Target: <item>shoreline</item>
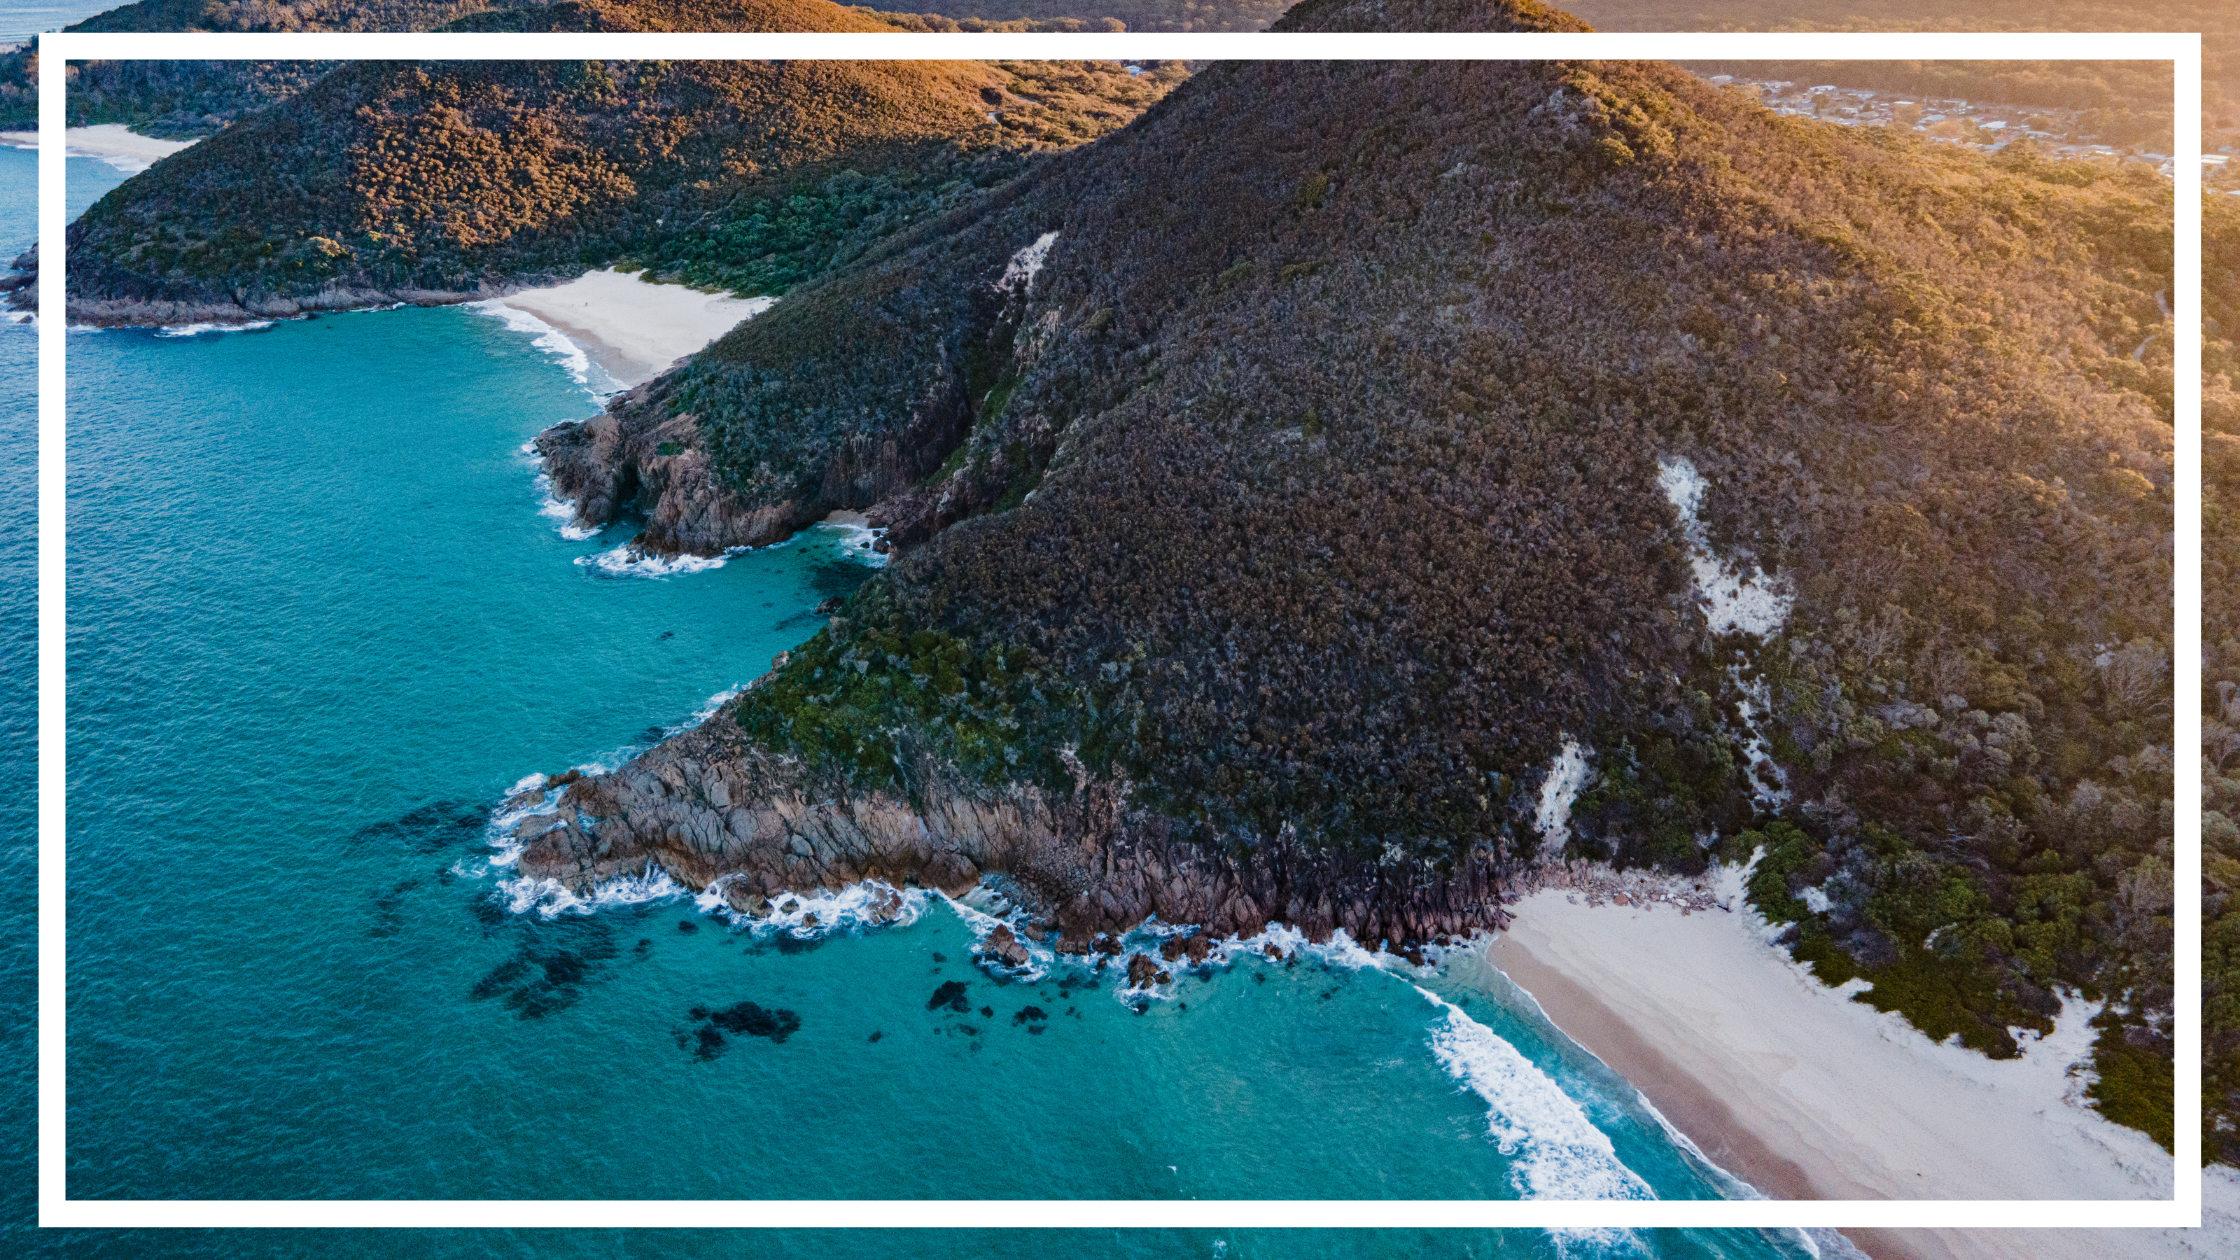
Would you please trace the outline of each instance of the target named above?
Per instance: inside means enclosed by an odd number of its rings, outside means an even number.
[[[2143,1199],[2170,1195],[2173,1159],[2144,1134],[2115,1125],[2085,1105],[2078,1064],[2090,1055],[2092,1007],[2072,997],[2050,1036],[2025,1040],[2021,1059],[1997,1062],[1955,1045],[1938,1045],[1897,1016],[1849,999],[1859,984],[1829,989],[1768,941],[1763,919],[1742,900],[1740,869],[1728,867],[1697,883],[1636,875],[1604,877],[1635,894],[1625,906],[1567,887],[1543,887],[1516,902],[1511,925],[1471,960],[1457,959],[1452,974],[1467,985],[1470,966],[1487,966],[1527,993],[1559,1030],[1619,1074],[1714,1163],[1776,1199]],[[2205,1231],[2125,1231],[2120,1238],[2086,1231],[1844,1230],[1847,1237],[1879,1260],[2057,1260],[2121,1254],[2140,1257],[2211,1255],[2240,1245],[2240,1175],[2210,1170]],[[1686,890],[1695,910],[1643,900],[1642,890]]]
[[[661,284],[607,267],[559,285],[515,290],[488,300],[541,321],[583,350],[589,359],[626,388],[644,383],[723,336],[738,324],[769,309],[777,299],[765,297],[747,299],[704,293],[679,284]]]
[[[192,146],[196,141],[174,141],[139,135],[120,124],[101,124],[93,126],[67,128],[64,133],[65,148],[68,153],[104,161],[120,170],[135,174],[145,170],[163,158]],[[37,149],[39,132],[32,131],[0,131],[0,141],[22,148]]]

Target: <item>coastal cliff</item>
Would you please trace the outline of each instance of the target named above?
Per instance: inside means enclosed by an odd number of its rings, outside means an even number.
[[[1382,864],[1356,855],[1282,843],[1242,854],[1221,854],[1182,839],[1162,814],[1130,805],[1125,784],[1080,780],[1069,790],[1014,783],[994,787],[962,778],[930,756],[911,769],[909,790],[863,789],[762,749],[724,714],[612,773],[569,784],[551,810],[531,814],[516,825],[520,874],[580,891],[657,866],[688,887],[717,889],[733,909],[758,916],[784,896],[872,881],[937,888],[960,896],[989,876],[1004,876],[1042,912],[1034,933],[1060,952],[1087,953],[1150,919],[1198,926],[1214,938],[1256,935],[1271,922],[1285,922],[1319,943],[1335,929],[1401,950],[1504,925],[1494,852],[1474,852],[1450,871]]]

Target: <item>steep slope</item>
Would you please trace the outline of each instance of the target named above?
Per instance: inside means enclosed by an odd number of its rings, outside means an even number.
[[[2010,1026],[2043,1026],[2057,983],[2122,995],[2107,1042],[2168,1066],[2170,432],[2168,382],[2130,357],[2170,271],[2168,187],[2149,176],[2040,161],[2022,146],[1995,160],[1784,118],[1662,65],[1226,65],[1204,71],[1132,125],[950,220],[917,227],[540,447],[591,523],[640,505],[650,551],[765,543],[835,507],[866,508],[903,544],[896,562],[811,641],[702,728],[568,791],[522,830],[524,871],[579,886],[655,864],[751,909],[778,892],[874,875],[953,885],[996,872],[1038,899],[1067,949],[1150,916],[1242,933],[1271,919],[1403,944],[1496,921],[1502,872],[1556,851],[1700,869],[1712,841],[1769,851],[1754,892],[1831,982],[1857,974],[1932,1033],[2011,1055]],[[1527,1],[1422,3],[1302,4],[1282,24],[1303,29],[1485,29],[1570,21]],[[2154,1089],[2109,1104],[2154,1129]]]
[[[150,169],[97,204],[70,230],[73,317],[99,322],[240,319],[392,300],[441,300],[621,261],[747,292],[778,292],[904,224],[948,210],[1019,174],[1032,154],[1078,143],[1122,124],[1177,80],[1180,69],[1135,76],[1107,63],[994,66],[978,63],[694,63],[355,63],[326,77],[314,88]],[[740,21],[798,29],[886,30],[876,19],[817,0],[787,0],[737,8]],[[617,4],[576,4],[537,12],[540,22],[617,24],[637,12]],[[270,179],[242,181],[240,171],[275,171]]]

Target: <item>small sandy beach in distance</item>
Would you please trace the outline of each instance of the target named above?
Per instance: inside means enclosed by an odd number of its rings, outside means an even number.
[[[624,386],[633,386],[655,377],[680,358],[698,351],[743,321],[769,308],[777,299],[766,297],[743,299],[701,292],[682,285],[653,283],[639,276],[608,269],[589,273],[562,285],[517,291],[497,300],[501,304],[537,317],[580,346],[591,359]]]
[[[158,139],[140,135],[119,124],[104,124],[96,126],[68,128],[65,132],[65,149],[73,154],[101,159],[120,169],[136,173],[146,169],[162,158],[191,146],[195,142]],[[0,142],[26,147],[37,147],[37,131],[0,131]]]
[[[1554,1024],[1621,1074],[1715,1162],[1774,1197],[1841,1199],[2144,1199],[2170,1196],[2174,1161],[2147,1136],[2103,1119],[2084,1103],[2085,1079],[2070,1071],[2090,1055],[2092,1007],[2072,999],[2052,1035],[2027,1042],[2019,1060],[1994,1061],[1955,1045],[1937,1045],[1896,1015],[1882,1013],[1818,982],[1766,939],[1764,922],[1742,899],[1740,870],[1720,867],[1711,889],[1725,908],[1684,914],[1673,904],[1595,905],[1579,890],[1543,887],[1514,906],[1515,922],[1485,952],[1455,958],[1449,975],[1465,984],[1488,962],[1532,995]],[[2199,1231],[1843,1231],[1877,1260],[2076,1260],[2240,1255],[2240,1179],[2212,1168],[2206,1186],[2207,1228]]]

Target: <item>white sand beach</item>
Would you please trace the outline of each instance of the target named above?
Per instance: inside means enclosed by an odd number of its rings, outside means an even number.
[[[65,146],[68,153],[100,159],[121,170],[133,173],[145,170],[162,158],[189,147],[196,142],[165,140],[140,135],[117,123],[70,128],[65,131]],[[0,131],[0,141],[23,147],[37,147],[37,131]]]
[[[742,321],[768,309],[777,299],[766,297],[742,299],[700,292],[682,285],[653,283],[635,275],[609,269],[591,272],[562,285],[518,291],[496,300],[501,304],[537,317],[583,348],[593,361],[625,386],[634,386],[659,374],[678,359],[703,348]]]
[[[2170,1196],[2174,1161],[2146,1136],[2107,1121],[2084,1105],[2085,1081],[2070,1070],[2089,1055],[2091,1007],[2073,1000],[2051,1036],[2029,1042],[2020,1060],[1994,1061],[1955,1045],[1937,1045],[1905,1022],[1822,985],[1765,939],[1762,920],[1741,900],[1740,872],[1728,867],[1714,887],[1725,909],[1683,915],[1675,906],[1596,906],[1571,889],[1545,888],[1517,904],[1515,923],[1482,956],[1457,958],[1451,975],[1465,982],[1487,960],[1534,997],[1556,1025],[1623,1075],[1718,1164],[1777,1198],[2141,1199]],[[2201,1231],[1845,1231],[1877,1260],[2060,1260],[2064,1258],[2240,1256],[2240,1178],[2214,1169],[2206,1180],[2211,1227]]]

